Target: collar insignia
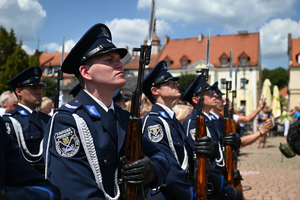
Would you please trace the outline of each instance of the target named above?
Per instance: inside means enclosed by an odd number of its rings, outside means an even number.
[[[86,105],[86,107],[90,113],[92,115],[100,117],[100,115],[97,110],[95,106],[91,105]]]

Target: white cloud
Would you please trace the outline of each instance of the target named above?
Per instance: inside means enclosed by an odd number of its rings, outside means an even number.
[[[260,29],[260,33],[261,45],[262,56],[266,58],[282,58],[287,57],[288,34],[288,33],[292,33],[292,38],[296,38],[300,37],[300,20],[297,22],[290,19],[274,19],[269,22],[264,24]]]
[[[1,0],[0,5],[0,24],[10,32],[11,27],[14,31],[18,40],[28,41],[32,41],[36,40],[36,30],[42,27],[43,23],[43,19],[46,17],[46,13],[40,4],[37,0]]]
[[[26,45],[22,45],[21,49],[22,48],[28,55],[33,55],[35,51],[35,49],[33,49]]]
[[[62,52],[62,44],[53,43],[50,43],[43,45],[41,49],[43,51],[50,52],[48,53],[55,52]],[[65,45],[64,49],[65,53],[70,51],[73,48],[77,41],[75,41],[71,39],[72,40],[69,40],[65,41]]]
[[[254,30],[261,26],[264,22],[274,17],[282,16],[285,17],[295,14],[293,5],[296,0],[287,0],[283,2],[282,0],[255,0],[247,1],[225,0],[221,1],[217,0],[184,0],[186,1],[178,0],[165,0],[163,1],[157,1],[156,12],[156,16],[161,19],[167,20],[178,21],[182,20],[186,23],[212,23],[216,25],[225,25],[228,31],[232,32],[238,30],[247,30],[249,31]],[[149,8],[150,6],[149,0],[138,0],[138,9],[142,9]]]
[[[118,47],[123,47],[128,46],[129,48],[138,47],[142,44],[143,44],[145,39],[146,39],[148,32],[148,20],[142,19],[115,19],[113,20],[105,23],[109,28],[112,34],[113,43]],[[157,35],[162,35],[168,32],[172,31],[170,25],[166,22],[162,20],[157,20],[156,23],[156,31]]]

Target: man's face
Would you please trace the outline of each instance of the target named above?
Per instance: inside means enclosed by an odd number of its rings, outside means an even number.
[[[171,80],[162,84],[157,87],[159,92],[159,94],[163,99],[176,100],[180,98],[181,96],[181,95],[178,88],[179,87],[179,83],[177,81]]]
[[[5,97],[4,101],[2,101],[3,108],[7,108],[8,104],[8,100],[10,96],[10,94],[6,94]]]
[[[91,58],[93,64],[89,67],[88,71],[90,78],[90,79],[95,86],[95,87],[106,88],[104,89],[111,88],[114,90],[118,89],[122,87],[126,84],[125,78],[125,74],[123,70],[123,64],[121,63],[121,59],[119,54],[115,52],[109,52],[104,54],[97,56]]]
[[[217,112],[221,112],[224,108],[224,101],[222,97],[223,96],[219,96],[217,97],[216,98],[216,107],[215,108],[219,111]]]
[[[217,105],[216,98],[216,93],[214,92],[215,91],[210,89],[204,92],[204,105],[208,107],[212,107],[211,108],[216,106]]]
[[[32,109],[33,110],[37,107],[41,105],[42,99],[42,92],[43,86],[41,85],[34,85],[32,86],[25,86],[21,88],[17,88],[16,91],[17,95],[19,98],[19,103],[20,103]]]

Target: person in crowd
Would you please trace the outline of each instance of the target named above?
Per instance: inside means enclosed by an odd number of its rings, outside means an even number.
[[[5,111],[5,113],[7,113],[14,110],[16,107],[18,103],[18,101],[17,97],[15,93],[11,93],[11,94],[8,100],[8,105]]]
[[[129,115],[128,111],[113,103],[112,97],[114,92],[126,84],[125,75],[121,60],[128,53],[126,48],[117,48],[112,42],[112,34],[106,25],[99,23],[91,27],[74,46],[62,64],[61,68],[64,73],[73,74],[77,77],[82,88],[75,99],[68,102],[58,109],[49,122],[45,131],[44,144],[44,156],[46,167],[45,177],[60,189],[62,199],[119,199],[121,192],[119,182],[140,186],[156,188],[164,181],[169,171],[169,162],[167,156],[151,143],[146,141],[143,142],[143,154],[141,158],[132,163],[121,162],[124,158]]]
[[[7,134],[4,122],[0,116],[0,200],[19,200],[17,199],[27,200],[37,199],[44,200],[60,200],[60,194],[58,188],[53,185],[48,181],[43,178],[41,174],[36,171],[30,164],[26,162],[20,154],[19,149],[14,143],[11,137]]]
[[[290,125],[291,120],[291,116],[294,114],[293,110],[289,112],[288,113],[288,109],[286,105],[285,107],[284,105],[282,114],[280,118],[281,120],[284,124],[284,137],[286,141],[287,137],[287,136]]]
[[[192,112],[192,107],[189,105],[180,104],[176,104],[173,108],[174,113],[175,112],[177,120],[182,124],[187,117],[189,114],[190,116],[191,110]]]
[[[0,116],[4,116],[2,115],[4,114],[6,109],[8,105],[8,100],[11,94],[12,94],[11,91],[6,91],[2,93],[0,97],[0,105],[1,103],[0,112]]]
[[[179,85],[177,81],[179,78],[171,75],[167,69],[167,63],[164,61],[159,61],[156,65],[145,77],[143,81],[143,92],[153,105],[151,111],[144,116],[143,121],[143,133],[145,141],[149,141],[150,142],[167,154],[170,162],[170,172],[163,184],[158,188],[147,191],[147,200],[155,199],[182,200],[199,199],[191,183],[187,178],[188,175],[189,165],[192,170],[193,159],[193,151],[195,145],[195,152],[203,154],[211,157],[214,151],[214,145],[212,139],[208,137],[199,138],[195,142],[189,138],[186,137],[183,127],[177,119],[173,110],[172,111],[173,102],[180,98],[181,95],[178,89]]]
[[[294,121],[298,121],[300,118],[300,107],[298,106],[296,106],[294,110],[295,110],[293,117],[294,117]]]
[[[70,90],[69,95],[72,95],[73,99],[77,97],[78,94],[82,88],[81,87],[79,82],[78,84],[77,84]]]
[[[47,97],[43,97],[42,100],[41,106],[39,107],[39,111],[43,113],[51,116],[51,113],[54,106],[54,104],[52,100],[53,99],[51,99]]]
[[[42,148],[42,142],[44,134],[44,130],[50,118],[50,116],[38,111],[38,107],[41,105],[42,99],[42,91],[45,84],[41,80],[42,70],[38,67],[29,67],[14,77],[9,81],[5,84],[12,88],[16,95],[18,99],[18,103],[15,109],[3,115],[3,118],[6,124],[7,132],[9,134],[14,138],[15,144],[19,146],[21,152],[25,160],[34,165],[39,172],[43,174],[44,172],[44,162],[42,158],[43,149]]]
[[[112,98],[113,98],[114,103],[125,109],[126,109],[126,103],[129,99],[129,98],[123,95],[122,94],[120,89],[119,89],[115,91]]]

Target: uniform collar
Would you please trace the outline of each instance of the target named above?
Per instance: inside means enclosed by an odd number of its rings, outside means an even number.
[[[174,114],[175,114],[173,110],[172,110],[166,106],[162,104],[158,103],[155,103],[160,106],[168,113],[172,120],[174,116]]]
[[[18,105],[25,109],[32,114],[33,111],[34,111],[38,112],[37,108],[34,110],[33,110],[28,107],[20,103],[18,103]]]
[[[203,111],[202,111],[205,116],[211,121],[212,120],[210,116],[206,113]]]
[[[84,89],[82,90],[85,91],[92,99],[96,101],[96,103],[98,103],[107,113],[109,109],[112,109],[114,112],[114,106],[113,99],[109,108],[107,108],[105,104],[96,98],[94,96]]]
[[[209,112],[218,119],[219,119],[219,115],[211,111]]]

